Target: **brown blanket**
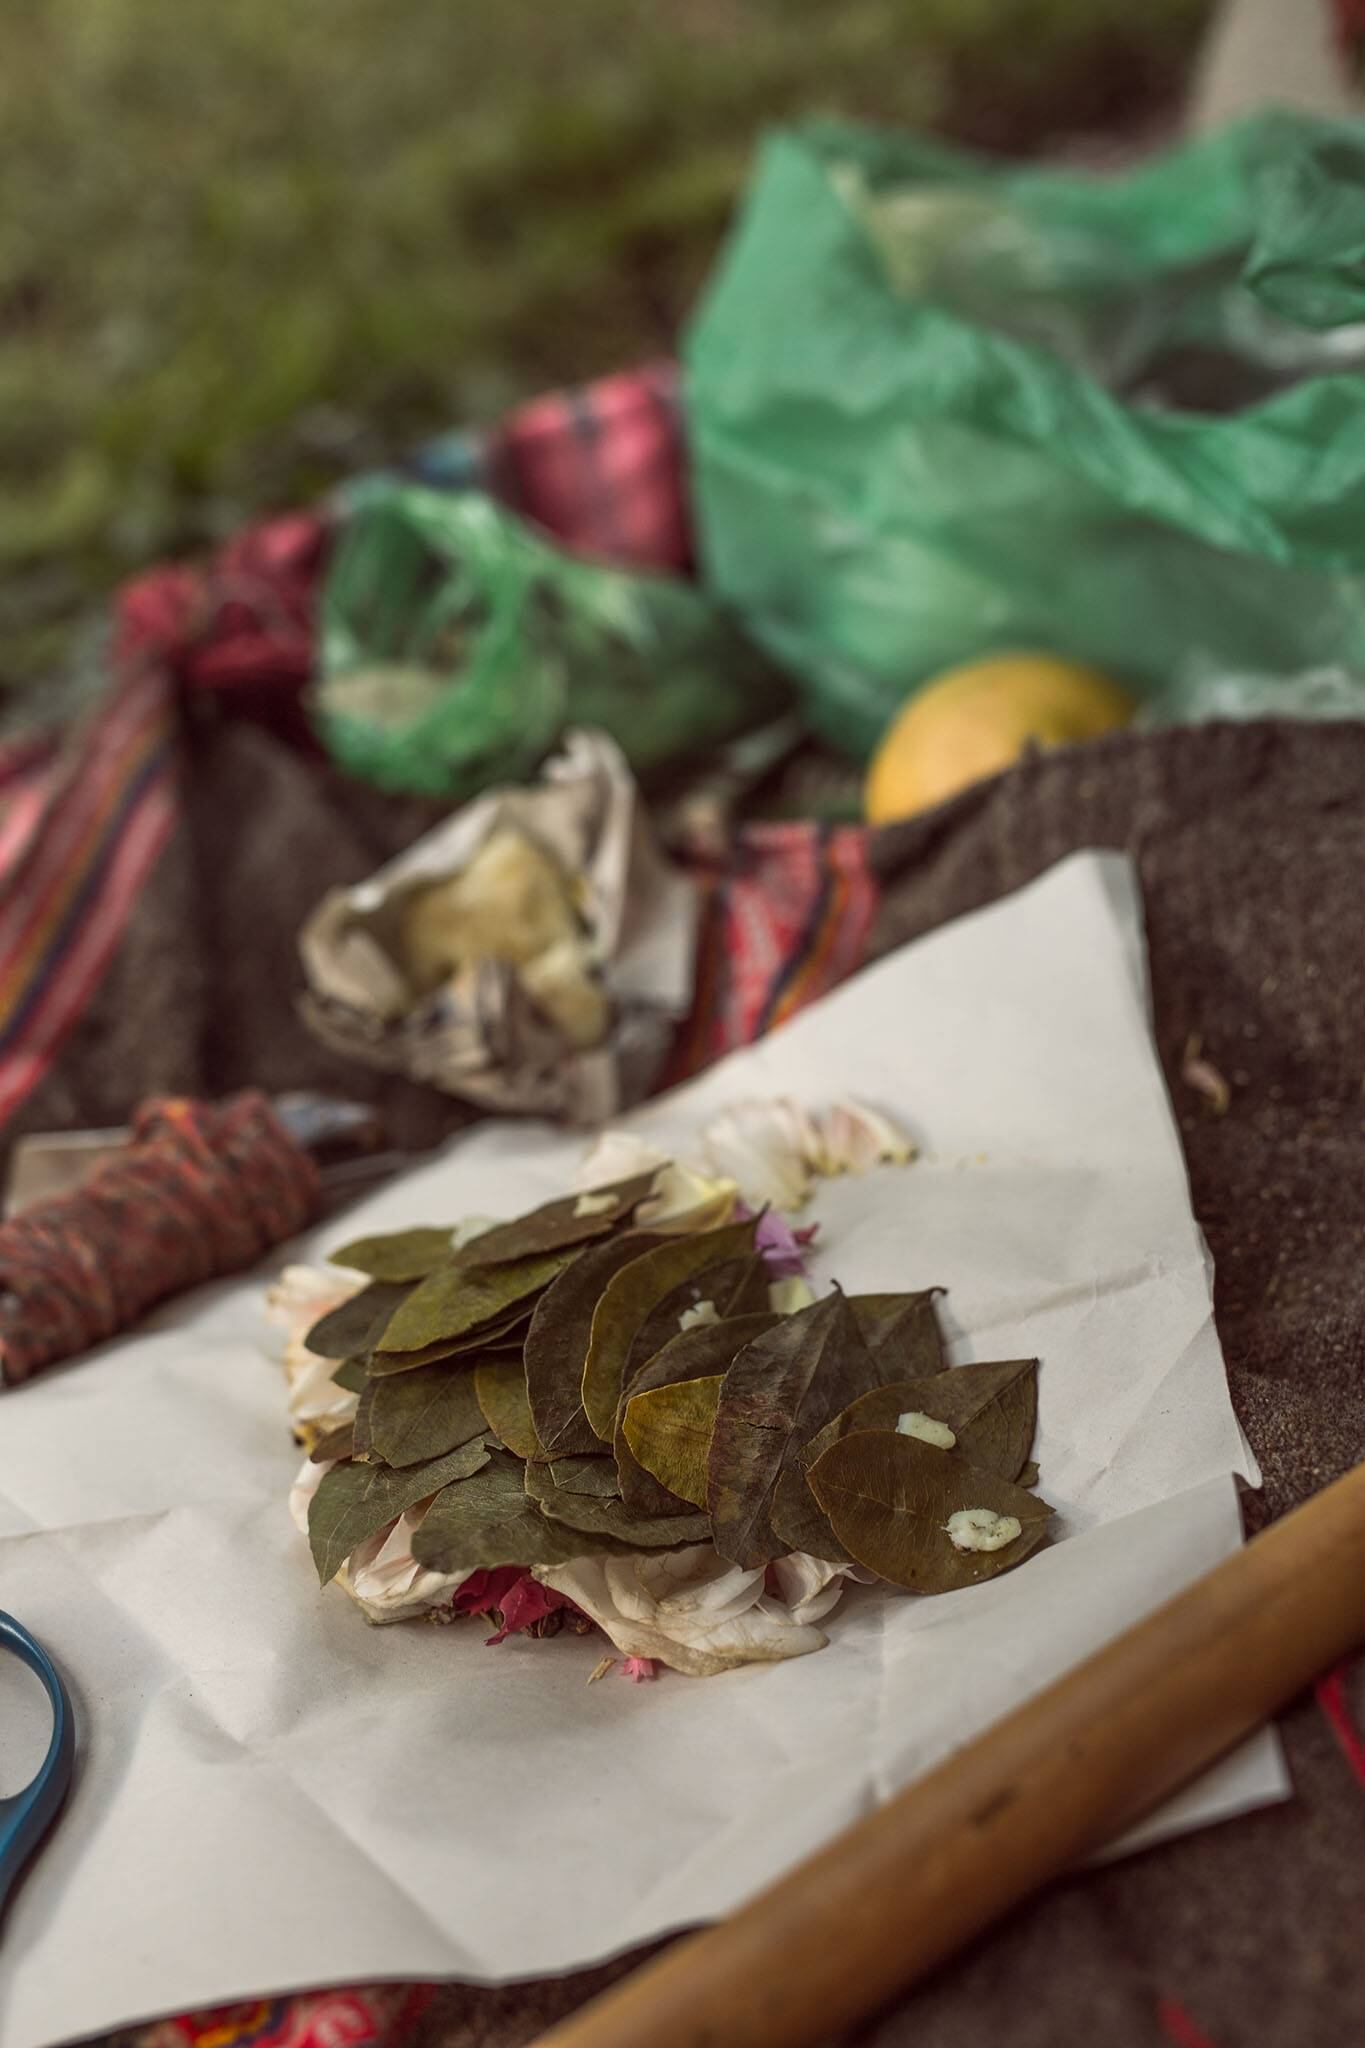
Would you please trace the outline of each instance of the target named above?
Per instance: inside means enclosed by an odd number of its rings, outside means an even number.
[[[1217,1314],[1238,1410],[1265,1468],[1266,1488],[1250,1515],[1277,1514],[1365,1453],[1365,728],[1258,724],[1116,738],[1035,762],[878,841],[874,857],[885,888],[875,945],[883,951],[1018,886],[1078,846],[1126,846],[1137,859],[1146,901],[1156,1037],[1183,1133],[1196,1210],[1217,1264]],[[1307,1700],[1285,1719],[1296,1800],[1060,1886],[856,2038],[917,2048],[1056,2048],[1063,2043],[1279,2048],[1365,2038],[1365,1785],[1319,1703]],[[429,1093],[357,1073],[314,1046],[295,1020],[295,926],[327,884],[360,877],[422,826],[423,814],[356,792],[254,728],[218,726],[201,733],[189,751],[193,796],[175,857],[162,862],[97,1002],[23,1121],[25,1128],[118,1121],[141,1092],[316,1085],[383,1097],[406,1142],[430,1142],[461,1113]],[[443,1989],[422,2025],[422,2048],[523,2043],[625,1966],[501,1990]],[[1212,1077],[1184,1079],[1191,1039],[1231,1090],[1226,1113],[1216,1113]],[[1365,1726],[1365,1666],[1346,1685],[1357,1723]]]

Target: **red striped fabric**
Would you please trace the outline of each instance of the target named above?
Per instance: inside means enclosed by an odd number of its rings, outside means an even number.
[[[670,1077],[676,1081],[773,1028],[846,978],[863,962],[877,900],[877,887],[866,857],[867,834],[857,826],[832,828],[805,822],[750,827],[741,832],[732,871],[711,880],[699,954],[693,1019],[678,1048]]]
[[[1341,1665],[1321,1680],[1315,1690],[1319,1704],[1361,1789],[1365,1791],[1365,1731],[1353,1716],[1349,1691],[1350,1665]]]
[[[34,755],[24,772],[11,780],[0,814],[0,1128],[48,1071],[65,1037],[83,1011],[118,945],[143,881],[170,834],[176,813],[173,755],[174,714],[169,686],[160,671],[145,668],[129,674],[66,748]]]

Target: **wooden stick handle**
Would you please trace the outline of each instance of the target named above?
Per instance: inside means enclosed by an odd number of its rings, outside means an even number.
[[[1265,1532],[1197,1583],[994,1726],[871,1816],[859,1822],[726,1921],[681,1943],[541,2038],[548,2048],[812,2048],[914,1982],[1040,1886],[1110,1841],[1255,1729],[1325,1670],[1365,1642],[1365,1468],[1363,1464]]]

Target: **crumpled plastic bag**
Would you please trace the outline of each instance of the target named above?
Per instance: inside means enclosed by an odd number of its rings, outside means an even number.
[[[699,900],[695,883],[668,863],[657,847],[621,751],[606,734],[574,731],[537,786],[492,791],[463,808],[358,887],[331,890],[305,923],[298,942],[308,985],[302,1012],[311,1030],[330,1047],[370,1064],[430,1084],[490,1111],[532,1113],[584,1124],[599,1122],[642,1097],[654,1083],[691,999]]]
[[[687,408],[701,555],[707,583],[800,682],[808,715],[829,740],[864,758],[913,689],[949,667],[997,651],[1038,648],[1093,663],[1178,720],[1191,663],[1230,675],[1365,669],[1365,141],[1360,125],[1276,111],[1154,158],[1122,176],[992,164],[917,138],[828,123],[776,135],[766,144],[742,219],[687,340]]]
[[[344,769],[387,790],[465,799],[500,781],[530,776],[570,724],[604,730],[616,739],[635,773],[644,775],[700,755],[782,711],[791,695],[770,664],[706,594],[682,578],[607,567],[570,556],[486,496],[378,478],[356,493],[324,587],[319,680],[312,697],[312,720],[326,748]]]

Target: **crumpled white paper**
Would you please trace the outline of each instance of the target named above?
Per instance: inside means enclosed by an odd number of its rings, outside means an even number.
[[[580,1125],[601,1122],[642,1097],[655,1081],[691,998],[699,898],[695,880],[668,862],[655,840],[639,791],[619,746],[604,732],[573,730],[536,785],[492,790],[460,809],[362,884],[330,891],[306,920],[298,942],[309,987],[302,1014],[317,1036],[346,1055],[424,1081],[492,1111],[552,1115]],[[431,994],[418,995],[408,986],[401,948],[402,904],[412,891],[462,873],[494,832],[509,828],[529,836],[575,884],[589,949],[612,1017],[602,1042],[572,1045],[523,983],[530,970],[487,958]]]
[[[637,1127],[682,1150],[726,1102],[778,1093],[820,1102],[844,1090],[884,1106],[920,1141],[919,1162],[821,1186],[808,1214],[821,1222],[816,1274],[858,1290],[945,1283],[954,1359],[1041,1354],[1038,1456],[1060,1539],[1013,1575],[930,1601],[854,1587],[821,1623],[832,1642],[816,1655],[703,1680],[585,1684],[602,1644],[569,1636],[484,1648],[478,1626],[368,1628],[339,1589],[321,1595],[286,1506],[296,1462],[262,1308],[263,1273],[200,1292],[101,1354],[0,1397],[0,1600],[50,1645],[73,1684],[81,1730],[80,1776],[70,1805],[12,1906],[0,1945],[0,2042],[32,2048],[150,2015],[313,1983],[446,1975],[490,1979],[567,1969],[729,1909],[830,1835],[1235,1549],[1241,1537],[1231,1472],[1256,1476],[1229,1402],[1176,1132],[1148,1035],[1138,906],[1125,862],[1077,855],[1027,889],[884,960],[775,1035],[637,1117]],[[357,1234],[475,1211],[512,1214],[570,1184],[582,1141],[522,1123],[474,1131],[276,1264]],[[1264,1733],[1142,1829],[1143,1841],[1283,1796],[1287,1785],[1274,1736]]]

